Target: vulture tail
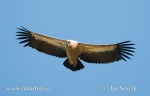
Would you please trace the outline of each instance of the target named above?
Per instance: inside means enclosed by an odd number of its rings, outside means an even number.
[[[67,68],[73,71],[77,71],[84,68],[84,66],[78,58],[78,63],[75,67],[69,63],[68,57],[64,62],[63,65]]]

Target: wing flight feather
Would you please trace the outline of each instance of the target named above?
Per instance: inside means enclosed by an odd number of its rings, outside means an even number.
[[[24,47],[29,46],[41,52],[51,55],[59,57],[67,57],[65,47],[64,43],[65,45],[66,40],[57,39],[57,38],[50,37],[40,34],[35,33],[30,31],[27,29],[23,27],[22,28],[18,28],[16,29],[20,30],[16,36],[20,36],[16,39],[20,39],[23,40],[18,43],[27,43],[24,46]]]
[[[132,41],[124,41],[126,42],[116,43],[118,44],[102,45],[96,45],[86,44],[80,43],[81,46],[84,46],[84,50],[80,56],[80,60],[81,59],[86,62],[93,63],[110,63],[116,61],[118,61],[122,59],[122,60],[126,61],[127,57],[129,59],[131,58],[128,56],[133,56],[132,53],[133,51],[134,53],[133,49],[135,49],[135,48],[131,46],[135,44],[129,43]]]

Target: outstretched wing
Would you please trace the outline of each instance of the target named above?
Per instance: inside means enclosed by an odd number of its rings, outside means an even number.
[[[110,63],[116,61],[118,61],[122,59],[122,60],[126,61],[126,58],[130,59],[129,55],[132,56],[134,56],[130,53],[134,52],[133,49],[136,49],[130,45],[135,45],[129,42],[132,42],[130,41],[124,41],[126,42],[116,43],[118,44],[104,45],[94,45],[88,44],[78,43],[82,46],[84,46],[84,50],[82,54],[80,55],[80,59],[81,59],[87,62],[92,63]]]
[[[50,37],[43,35],[32,32],[23,27],[21,28],[16,28],[20,30],[20,32],[16,32],[19,34],[15,35],[20,37],[16,39],[21,39],[22,41],[18,43],[27,43],[24,46],[24,47],[29,46],[41,52],[43,52],[47,54],[59,57],[66,57],[67,55],[66,56],[65,44],[66,40],[57,39],[57,38]]]

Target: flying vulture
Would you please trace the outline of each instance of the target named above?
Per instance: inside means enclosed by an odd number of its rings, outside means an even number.
[[[21,39],[22,41],[18,43],[27,43],[23,46],[25,47],[28,46],[33,48],[39,51],[49,55],[55,56],[61,58],[68,58],[64,61],[63,65],[69,69],[73,71],[77,71],[84,68],[84,66],[81,62],[80,60],[82,60],[89,63],[94,63],[98,64],[98,63],[102,64],[111,63],[115,61],[123,60],[126,61],[126,59],[130,59],[129,55],[130,56],[134,56],[130,53],[135,52],[132,50],[136,49],[131,45],[135,45],[130,42],[132,41],[127,41],[119,43],[106,45],[98,45],[82,43],[72,40],[64,40],[52,37],[48,37],[48,36],[36,33],[29,30],[23,27],[19,28],[16,29],[21,30],[15,35],[20,37],[16,39]]]

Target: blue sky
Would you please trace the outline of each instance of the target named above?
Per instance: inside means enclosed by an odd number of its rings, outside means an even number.
[[[1,29],[0,27],[1,35],[0,39],[1,43],[0,66],[0,96],[25,96],[30,95],[43,96],[61,96],[59,95],[68,96],[130,96],[146,96],[150,95],[149,90],[150,85],[149,80],[150,82],[149,70],[150,66],[149,61],[149,52],[150,46],[149,42],[150,20],[150,0],[35,0],[4,0],[0,2],[0,13],[1,11],[0,19]],[[80,42],[98,44],[110,44],[130,40],[135,43],[136,53],[134,53],[134,57],[126,62],[124,61],[115,62],[111,64],[92,64],[81,61],[85,65],[85,69],[75,72],[73,72],[65,68],[62,64],[66,58],[61,59],[41,53],[33,49],[28,47],[24,48],[23,44],[19,44],[15,33],[20,26],[23,26],[32,31],[50,36],[59,38],[64,39],[72,39]],[[9,88],[15,88],[24,88],[34,88],[32,87],[40,88],[40,87],[49,89],[48,91],[44,90],[29,91],[21,90],[9,90]],[[115,88],[120,88],[120,87],[124,88],[127,87],[128,89],[134,86],[136,90],[124,90],[115,90]],[[114,88],[111,90],[110,88]]]

